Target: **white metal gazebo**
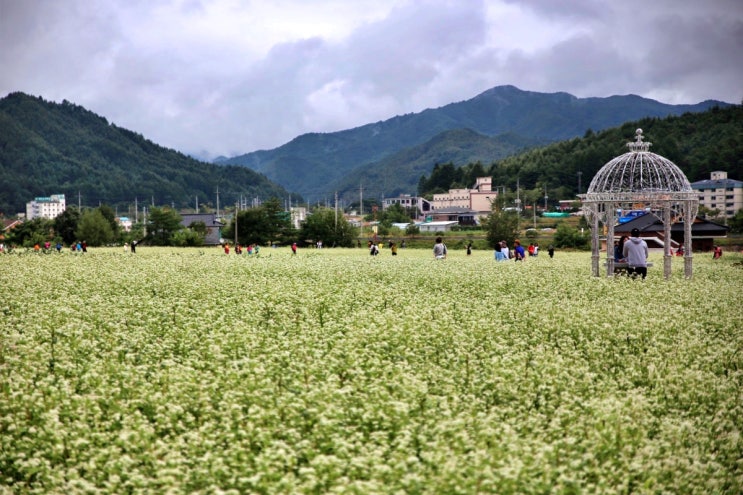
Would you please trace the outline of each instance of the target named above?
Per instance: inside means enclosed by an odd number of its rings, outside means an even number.
[[[684,221],[684,272],[686,278],[692,278],[692,248],[691,229],[698,210],[698,197],[685,175],[673,162],[648,150],[652,143],[643,141],[643,129],[637,129],[635,142],[626,143],[630,151],[611,160],[600,169],[592,180],[586,194],[580,195],[592,229],[592,276],[600,277],[600,222],[606,227],[606,275],[612,277],[614,273],[614,259],[612,250],[615,226],[618,220],[617,210],[643,208],[663,222],[664,262],[664,278],[670,278],[672,262],[671,243],[671,224],[677,221]]]

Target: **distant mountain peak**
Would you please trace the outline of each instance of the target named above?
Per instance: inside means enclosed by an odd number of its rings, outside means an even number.
[[[440,134],[455,129],[470,129],[474,132],[489,137],[512,134],[533,143],[558,141],[583,136],[587,129],[598,131],[646,117],[663,117],[689,112],[700,112],[723,102],[705,102],[694,105],[670,105],[632,95],[603,98],[578,98],[566,92],[542,93],[522,90],[512,85],[501,85],[489,89],[470,99],[415,113],[395,116],[383,121],[371,123],[347,130],[324,134],[310,133],[304,134],[275,149],[249,153],[220,162],[246,166],[266,175],[269,179],[309,197],[327,195],[328,185],[340,180],[358,167],[380,162],[396,154],[420,145]],[[420,177],[408,177],[408,187]]]

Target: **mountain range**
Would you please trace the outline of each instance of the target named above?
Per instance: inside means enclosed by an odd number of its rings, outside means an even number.
[[[717,101],[707,101],[692,105],[669,105],[632,95],[603,98],[577,98],[566,93],[545,94],[520,90],[512,86],[499,86],[468,100],[335,133],[313,133],[302,135],[275,149],[257,151],[212,163],[201,162],[174,150],[161,147],[141,135],[118,126],[72,102],[53,103],[18,91],[0,99],[0,211],[10,215],[25,209],[25,203],[37,196],[64,193],[70,203],[79,198],[86,207],[104,203],[114,206],[132,205],[135,201],[182,207],[231,205],[240,200],[277,198],[313,202],[331,199],[336,192],[353,202],[362,188],[365,199],[417,192],[419,182],[433,171],[436,164],[453,163],[457,166],[480,162],[502,183],[510,183],[505,174],[521,175],[522,184],[536,181],[540,173],[536,163],[493,169],[494,162],[522,155],[526,151],[643,118],[690,114],[732,105]],[[564,186],[560,173],[549,179],[550,187]],[[610,145],[604,152],[595,158],[614,152]],[[566,172],[570,167],[553,166]]]
[[[338,192],[341,196],[356,195],[361,187],[373,197],[406,193],[415,194],[417,184],[422,174],[429,173],[437,163],[454,162],[459,165],[479,161],[486,164],[530,148],[583,135],[589,130],[598,131],[646,117],[663,117],[691,112],[701,112],[716,106],[728,106],[725,102],[709,100],[692,105],[671,105],[634,95],[614,96],[603,98],[578,98],[567,93],[541,93],[521,90],[513,86],[497,86],[478,95],[471,99],[338,132],[304,134],[275,149],[256,151],[226,159],[219,159],[217,163],[245,166],[260,173],[289,190],[297,191],[310,201],[319,201]]]

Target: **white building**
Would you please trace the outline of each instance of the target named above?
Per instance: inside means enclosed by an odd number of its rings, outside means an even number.
[[[302,223],[306,220],[308,213],[306,207],[290,207],[290,213],[291,223],[295,229],[300,229]]]
[[[719,210],[721,215],[730,218],[734,216],[743,206],[743,181],[728,179],[726,171],[713,171],[710,179],[694,182],[690,184],[693,189],[699,193],[699,204],[713,210]]]
[[[492,177],[481,177],[476,179],[475,185],[470,189],[450,189],[448,193],[434,194],[432,204],[434,210],[450,208],[463,208],[487,214],[491,211],[491,203],[497,199],[497,192],[492,189]]]
[[[132,220],[128,217],[123,216],[117,218],[117,221],[124,231],[129,232],[131,231],[133,225]]]
[[[66,207],[65,197],[64,194],[56,194],[48,197],[36,197],[33,201],[26,203],[26,219],[31,220],[35,218],[42,218],[53,219],[65,211]]]
[[[410,195],[408,194],[402,194],[397,197],[385,198],[383,200],[383,209],[385,210],[393,205],[397,204],[406,209],[416,209],[418,216],[425,216],[432,208],[430,202],[424,198]]]

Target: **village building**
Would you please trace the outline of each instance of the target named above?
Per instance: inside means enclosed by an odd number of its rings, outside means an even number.
[[[26,219],[31,220],[38,218],[54,219],[55,218],[66,210],[65,194],[55,194],[47,197],[38,197],[26,204]]]
[[[629,237],[633,228],[637,228],[640,232],[640,237],[646,241],[649,249],[663,249],[665,242],[664,225],[660,213],[652,212],[645,212],[644,214],[638,215],[629,220],[614,227],[614,240],[618,241],[623,235]],[[727,226],[698,217],[696,217],[691,226],[691,234],[692,250],[707,252],[712,250],[716,238],[725,238],[729,230]],[[677,253],[680,248],[683,253],[684,235],[684,223],[677,218],[671,225],[670,234],[671,234],[670,245],[673,254]],[[605,249],[605,243],[601,244]]]
[[[308,215],[308,211],[306,207],[290,207],[290,219],[292,226],[296,229],[300,229],[302,224],[306,219]]]
[[[181,214],[181,225],[188,228],[194,223],[201,222],[206,226],[206,234],[204,242],[205,245],[218,245],[222,243],[221,228],[224,227],[224,223],[218,219],[216,213],[199,213],[195,214]]]
[[[743,181],[730,179],[726,171],[713,171],[711,175],[710,179],[703,180],[691,183],[691,187],[698,193],[699,204],[711,210],[716,210],[720,211],[720,215],[728,218],[732,217],[743,208]]]
[[[385,210],[396,204],[409,211],[416,210],[416,217],[425,217],[433,208],[431,202],[424,198],[423,197],[413,196],[409,194],[402,194],[396,197],[384,198],[383,201],[383,209]]]
[[[476,183],[472,188],[466,189],[451,189],[446,193],[434,194],[432,204],[433,210],[438,210],[456,208],[463,208],[484,215],[490,214],[491,209],[491,205],[497,198],[497,191],[492,190],[492,177],[481,177],[476,179]]]

